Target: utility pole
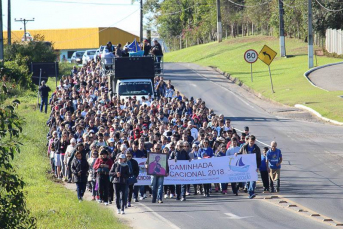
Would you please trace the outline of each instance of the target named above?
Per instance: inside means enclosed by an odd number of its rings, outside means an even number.
[[[7,32],[8,30],[7,34],[8,34],[7,36],[8,40],[7,44],[10,45],[11,45],[11,0],[8,0],[8,13],[7,28]]]
[[[3,24],[2,9],[2,0],[0,0],[0,60],[4,61],[2,60],[4,60],[4,55],[3,40]]]
[[[222,42],[222,30],[221,17],[220,4],[220,0],[217,0],[217,40],[218,42]]]
[[[312,0],[308,0],[308,62],[309,68],[313,68],[313,40],[312,23],[312,14],[313,16],[312,9]]]
[[[284,16],[283,1],[281,0],[279,0],[279,12],[280,28],[280,53],[281,57],[285,57],[286,55],[285,43],[284,28]]]
[[[140,41],[142,44],[143,40],[143,0],[140,0]]]
[[[32,18],[34,19],[21,19],[23,18],[17,19],[15,17],[15,22],[23,22],[24,26],[24,41],[28,40],[27,39],[26,34],[26,25],[29,21],[33,21],[36,19]]]

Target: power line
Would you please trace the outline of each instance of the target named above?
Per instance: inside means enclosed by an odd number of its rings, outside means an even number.
[[[194,5],[189,7],[185,9],[179,11],[168,13],[163,13],[163,15],[172,15],[177,14],[192,8],[197,6],[200,4],[196,4]]]
[[[105,28],[100,30],[97,32],[96,32],[86,35],[85,36],[73,39],[64,41],[57,41],[53,43],[63,43],[79,40],[89,37],[95,34],[101,33],[101,32],[110,28],[116,24],[117,24],[122,21],[126,19],[135,13],[139,10],[141,9],[138,9],[134,11],[130,14],[120,20]]]
[[[36,20],[34,18],[32,19],[24,19],[26,18],[22,19],[24,18],[16,19],[17,18],[13,19],[16,21],[14,22],[23,22],[24,26],[24,41],[27,41],[26,26],[26,25],[28,22]]]
[[[323,8],[328,11],[333,12],[338,12],[343,11],[343,8],[336,10],[330,9],[326,7],[317,0],[315,1]]]
[[[245,5],[237,3],[231,0],[228,0],[229,2],[235,5],[243,7],[251,7],[251,8],[267,4],[271,2],[271,0],[269,0],[265,2],[254,5]]]
[[[58,1],[42,0],[29,0],[32,1],[42,2],[51,3],[60,3],[64,4],[62,3],[69,4],[76,4],[93,5],[107,5],[124,6],[129,6],[133,4],[129,4],[113,3],[105,3],[89,2],[85,2],[69,1]]]

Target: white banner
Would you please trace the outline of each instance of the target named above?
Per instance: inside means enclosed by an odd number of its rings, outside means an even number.
[[[229,156],[221,157],[215,157],[206,159],[192,160],[191,162],[187,161],[179,161],[169,160],[169,176],[164,178],[164,185],[189,184],[223,183],[257,181],[258,177],[256,170],[256,154],[250,154],[248,155]],[[151,185],[151,176],[147,175],[145,165],[146,159],[135,158],[140,167],[140,171],[137,185]]]

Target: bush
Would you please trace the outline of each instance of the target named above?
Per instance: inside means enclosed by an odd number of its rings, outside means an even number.
[[[18,140],[22,131],[23,119],[18,117],[16,110],[17,106],[20,102],[16,100],[10,105],[1,105],[0,108],[0,228],[36,228],[36,222],[35,218],[31,217],[30,212],[26,207],[26,202],[23,188],[25,184],[21,178],[16,173],[15,169],[12,165],[12,161],[16,153],[20,153],[20,146],[22,145]],[[6,86],[3,85],[0,91],[0,94],[5,95],[8,93]]]
[[[53,62],[57,60],[58,55],[55,51],[51,45],[51,43],[47,42],[44,41],[44,36],[39,35],[35,35],[37,36],[34,36],[34,41],[29,42],[25,43],[19,43],[15,42],[11,45],[10,46],[6,46],[4,51],[5,61],[13,61],[17,59],[19,55],[27,58],[26,60],[26,64],[28,67],[31,62]]]
[[[6,62],[3,65],[1,69],[2,79],[3,83],[10,83],[14,85],[19,86],[19,89],[34,89],[34,84],[33,84],[31,79],[31,75],[27,66],[25,63],[27,58],[24,58],[19,55],[18,56],[15,60]]]

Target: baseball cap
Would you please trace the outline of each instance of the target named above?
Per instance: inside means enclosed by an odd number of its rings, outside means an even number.
[[[244,129],[245,131],[249,131],[249,127],[247,126],[245,126]]]
[[[126,158],[125,154],[120,154],[118,158],[121,159],[126,159]]]

